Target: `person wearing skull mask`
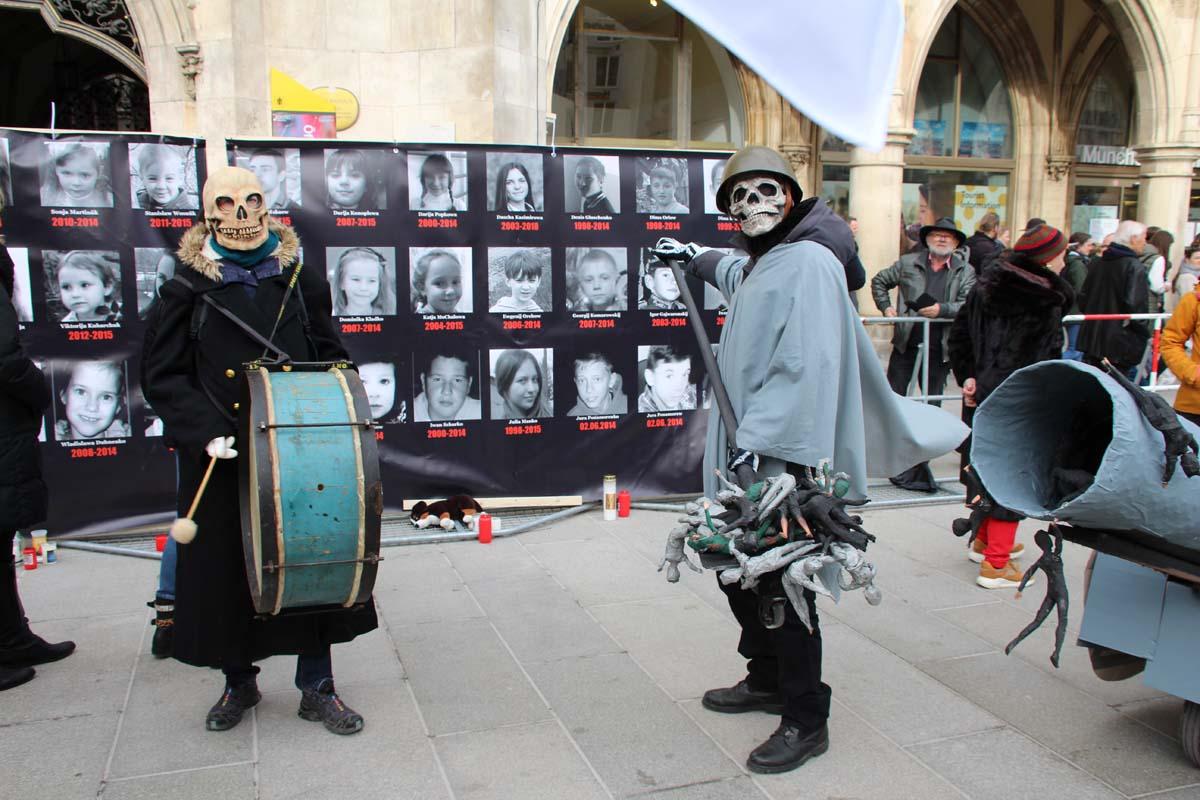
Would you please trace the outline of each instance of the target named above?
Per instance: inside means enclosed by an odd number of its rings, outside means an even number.
[[[865,497],[868,463],[874,471],[906,466],[918,455],[928,457],[952,450],[967,434],[965,426],[940,410],[906,401],[891,392],[848,295],[847,264],[856,261],[853,237],[848,225],[819,198],[805,198],[784,157],[773,149],[753,146],[742,149],[729,160],[717,194],[717,207],[741,223],[733,242],[740,252],[732,255],[664,238],[654,248],[659,257],[686,262],[686,271],[719,288],[729,305],[716,363],[737,425],[735,451],[720,415],[710,420],[704,458],[705,495],[715,497],[719,467],[734,475],[742,463],[754,466],[754,481],[787,471],[795,475],[825,459],[850,476],[850,497]],[[822,646],[813,593],[805,591],[811,630],[787,602],[781,627],[767,628],[760,615],[760,599],[769,601],[776,592],[778,573],[767,573],[754,591],[718,582],[742,631],[738,650],[748,661],[748,675],[734,686],[705,692],[703,706],[719,713],[765,711],[783,717],[775,733],[750,753],[746,766],[753,772],[776,773],[794,769],[827,750],[831,690],[821,679]]]
[[[362,729],[362,717],[342,703],[334,689],[329,645],[344,642],[378,627],[373,601],[360,607],[310,615],[256,618],[245,573],[239,506],[239,482],[234,441],[242,365],[263,357],[264,345],[239,324],[210,306],[215,304],[297,361],[345,361],[349,358],[333,327],[330,288],[321,270],[303,269],[298,260],[300,241],[291,228],[270,217],[264,191],[255,174],[238,166],[215,169],[203,187],[204,225],[192,228],[180,241],[177,274],[163,285],[154,313],[147,321],[142,361],[142,391],[164,423],[166,436],[177,448],[179,470],[178,508],[181,517],[191,505],[211,456],[217,461],[194,517],[201,534],[177,551],[173,657],[190,665],[223,669],[227,683],[220,699],[206,715],[207,730],[230,730],[260,699],[253,662],[272,655],[297,654],[296,687],[302,691],[299,715],[342,735]]]

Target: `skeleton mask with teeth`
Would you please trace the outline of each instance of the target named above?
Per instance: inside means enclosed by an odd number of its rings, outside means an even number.
[[[784,186],[774,178],[762,174],[749,176],[733,185],[729,195],[730,202],[729,211],[740,223],[742,231],[747,237],[756,237],[771,231],[784,219],[787,194]]]
[[[231,250],[252,250],[262,245],[268,238],[268,219],[269,213],[261,185],[254,173],[239,167],[223,167],[216,170],[208,177],[203,190],[203,198],[206,224],[209,231],[220,245]]]

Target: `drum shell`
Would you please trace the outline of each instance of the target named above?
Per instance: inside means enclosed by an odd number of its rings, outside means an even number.
[[[263,614],[324,606],[352,606],[369,601],[376,575],[382,511],[382,491],[374,429],[362,422],[370,419],[370,407],[357,372],[342,369],[277,371],[260,368],[247,371],[243,385],[239,424],[241,514],[247,578],[256,612]]]

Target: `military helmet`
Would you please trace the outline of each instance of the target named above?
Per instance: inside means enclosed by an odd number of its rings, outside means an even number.
[[[773,175],[791,187],[793,194],[793,203],[799,203],[803,198],[803,193],[786,158],[776,150],[763,146],[746,146],[734,154],[726,163],[721,183],[716,194],[716,206],[722,213],[729,214],[729,196],[735,183],[746,175],[754,173],[765,173]]]

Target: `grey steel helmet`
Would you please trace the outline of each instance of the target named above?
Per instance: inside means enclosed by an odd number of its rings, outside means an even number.
[[[729,197],[733,184],[746,175],[754,173],[765,173],[770,174],[790,185],[793,193],[793,203],[799,203],[803,198],[803,193],[786,158],[776,150],[763,146],[747,146],[739,150],[727,161],[720,186],[716,195],[716,205],[723,214],[729,214]]]

